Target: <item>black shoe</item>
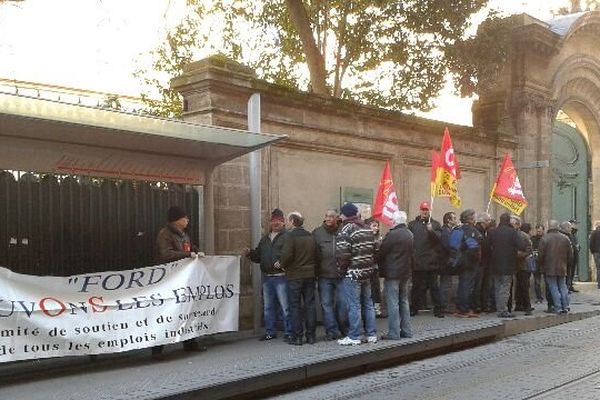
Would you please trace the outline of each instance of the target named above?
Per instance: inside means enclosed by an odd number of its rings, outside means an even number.
[[[572,287],[568,289],[569,291],[570,292],[575,293],[579,293],[579,290],[578,290],[573,287]]]
[[[276,339],[277,337],[276,335],[266,334],[259,338],[259,341],[266,341]]]
[[[398,338],[387,335],[382,335],[381,338],[381,340],[400,340],[399,336]]]
[[[414,310],[416,311],[410,311],[410,316],[414,316],[418,315],[418,311]]]
[[[198,342],[195,341],[187,342],[188,341],[184,342],[183,347],[184,351],[203,352],[207,351],[207,347],[198,343]]]
[[[332,341],[336,340],[341,336],[334,334],[327,334],[325,338],[326,341]]]
[[[288,335],[285,335],[283,336],[284,342],[289,344],[292,339],[292,336]]]
[[[443,312],[436,312],[438,313],[434,313],[434,316],[438,318],[444,318],[445,316]]]
[[[316,343],[316,338],[313,336],[308,336],[306,339],[306,343],[311,345]]]
[[[293,345],[301,346],[303,343],[302,338],[290,338],[288,344]]]

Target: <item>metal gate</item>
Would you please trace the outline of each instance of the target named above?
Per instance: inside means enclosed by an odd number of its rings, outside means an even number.
[[[588,166],[587,147],[584,139],[576,129],[562,122],[555,121],[552,143],[552,160],[551,164],[553,176],[552,199],[552,218],[560,222],[574,219],[579,222],[577,237],[581,247],[576,274],[581,281],[588,281],[590,277],[588,265],[588,229],[589,225],[588,204]]]
[[[190,221],[188,231],[194,243],[199,243],[200,193],[194,186],[156,182],[146,182],[86,177],[82,176],[43,174],[18,171],[0,171],[0,265],[16,272],[39,275],[69,275],[97,271],[130,269],[155,264],[155,239],[158,232],[165,223],[167,210],[171,205],[179,205],[189,213]]]

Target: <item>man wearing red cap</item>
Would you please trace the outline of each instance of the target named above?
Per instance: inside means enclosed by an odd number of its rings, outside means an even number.
[[[423,305],[422,300],[426,298],[426,293],[429,288],[434,305],[434,315],[440,318],[444,317],[441,301],[440,292],[438,281],[438,276],[440,268],[440,256],[443,252],[441,237],[442,230],[439,222],[431,218],[430,212],[431,206],[426,200],[419,204],[420,214],[415,219],[409,223],[409,230],[413,233],[414,237],[415,260],[413,272],[413,287],[411,295],[412,301],[411,314],[415,316]]]

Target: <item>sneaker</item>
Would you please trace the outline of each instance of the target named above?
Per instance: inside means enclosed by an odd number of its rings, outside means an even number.
[[[531,310],[529,310],[524,313],[525,316],[529,316],[533,315],[533,311]]]
[[[377,336],[368,336],[367,339],[367,343],[374,344],[378,342],[378,340]]]
[[[361,344],[361,340],[357,339],[352,339],[348,337],[344,337],[343,339],[340,339],[337,341],[338,345],[345,346],[352,346],[359,345]]]
[[[505,311],[498,314],[498,317],[503,318],[513,318],[516,316],[510,312]]]
[[[259,341],[267,341],[272,340],[277,338],[277,336],[275,335],[269,334],[265,334],[259,338]]]

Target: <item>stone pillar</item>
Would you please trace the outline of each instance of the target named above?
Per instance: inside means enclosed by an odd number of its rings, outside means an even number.
[[[171,86],[184,96],[184,120],[193,122],[239,129],[247,129],[247,104],[254,77],[252,70],[228,59],[215,56],[185,66],[183,75],[172,80]],[[206,249],[209,254],[239,254],[243,248],[251,246],[250,233],[250,200],[249,159],[247,155],[214,167],[212,173],[207,175],[207,183],[205,187]],[[253,293],[251,267],[249,261],[243,258],[240,271],[240,329],[251,329],[253,325],[253,300],[256,294]]]
[[[554,115],[554,109],[546,94],[521,91],[513,94],[513,121],[518,142],[518,148],[512,159],[517,166],[521,163],[527,163],[535,161],[550,160],[551,156],[552,130],[552,119]],[[522,217],[525,221],[535,224],[539,222],[544,223],[550,218],[552,207],[551,201],[552,187],[552,180],[551,167],[527,168],[517,169],[518,176],[525,195],[529,204]]]

